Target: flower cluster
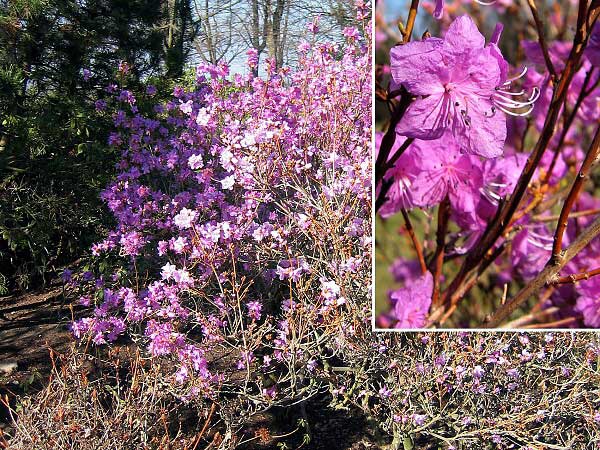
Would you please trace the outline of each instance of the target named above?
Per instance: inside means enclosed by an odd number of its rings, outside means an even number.
[[[150,356],[174,361],[173,380],[186,402],[199,395],[215,399],[219,390],[241,390],[252,399],[253,408],[285,397],[286,388],[296,395],[301,387],[308,395],[319,386],[307,386],[303,373],[313,371],[332,338],[349,328],[340,321],[341,310],[351,311],[343,321],[366,320],[366,312],[351,305],[358,299],[367,299],[370,291],[371,206],[371,101],[369,29],[347,28],[345,44],[301,44],[298,68],[276,70],[273,61],[266,61],[265,77],[255,75],[256,54],[249,51],[247,74],[230,74],[226,65],[198,67],[192,86],[177,86],[168,102],[153,104],[154,89],[138,96],[124,86],[108,89],[103,105],[113,105],[115,130],[108,143],[122,151],[118,177],[101,193],[117,224],[104,241],[93,245],[98,271],[77,276],[67,273],[64,279],[81,293],[80,303],[94,306],[93,315],[76,321],[72,327],[75,337],[89,336],[97,344],[130,338],[143,345]],[[357,2],[363,23],[368,24],[367,3]],[[124,77],[129,67],[124,62],[119,69]]]
[[[597,365],[600,349],[597,335],[586,333],[483,333],[461,332],[457,333],[415,333],[409,334],[381,333],[368,344],[357,345],[352,361],[353,366],[362,368],[360,372],[338,377],[335,384],[339,403],[351,402],[376,419],[382,428],[398,442],[406,442],[405,447],[454,449],[465,448],[525,449],[558,447],[583,449],[600,436],[600,405],[588,387],[598,382],[600,374]]]
[[[524,59],[519,66],[511,66],[500,49],[501,22],[487,43],[470,15],[455,17],[441,38],[425,35],[423,39],[394,45],[389,51],[389,66],[381,66],[377,72],[380,101],[387,102],[392,112],[385,132],[376,132],[377,168],[378,231],[386,228],[388,222],[397,227],[397,217],[403,217],[407,231],[401,245],[406,249],[388,257],[391,276],[402,287],[388,289],[386,307],[378,296],[379,326],[387,328],[419,328],[446,321],[489,264],[469,283],[468,276],[483,259],[494,253],[494,274],[482,287],[489,292],[485,302],[494,302],[489,293],[500,297],[532,281],[550,261],[557,261],[557,238],[563,249],[575,241],[600,208],[600,202],[587,190],[568,192],[576,173],[583,179],[587,175],[582,168],[586,153],[596,151],[593,136],[600,120],[600,71],[598,67],[599,23],[589,33],[589,45],[579,56],[570,41],[552,41],[546,50],[536,39],[519,42]],[[549,287],[527,320],[514,322],[511,326],[542,322],[571,327],[600,327],[599,284],[588,271],[600,267],[599,242],[596,238],[547,281]],[[486,308],[473,306],[449,321],[455,327],[482,325]],[[575,218],[565,221],[562,233],[556,222],[567,193],[573,200],[569,210]],[[559,79],[566,79],[564,104],[554,104]],[[389,39],[387,28],[380,24],[381,46]],[[433,216],[437,207],[437,233],[427,223]],[[567,68],[569,58],[580,58],[580,64]],[[389,238],[389,232],[378,232],[378,242]],[[463,266],[448,270],[458,260]],[[509,209],[512,216],[499,218]],[[494,232],[496,241],[487,241]],[[423,224],[423,232],[413,232]]]

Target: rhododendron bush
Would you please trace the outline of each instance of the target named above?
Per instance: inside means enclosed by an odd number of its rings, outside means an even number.
[[[382,328],[415,329],[430,327],[471,328],[497,327],[520,328],[600,328],[600,252],[598,183],[593,169],[600,149],[600,26],[598,1],[516,2],[438,2],[434,5],[426,2],[406,4],[399,28],[393,25],[400,2],[378,2],[376,18],[376,121],[376,183],[377,325]]]
[[[113,113],[115,128],[109,142],[123,151],[119,175],[102,194],[117,223],[106,239],[94,245],[95,269],[79,275],[66,274],[82,305],[94,305],[93,315],[73,322],[73,333],[96,344],[117,343],[131,338],[155,360],[165,361],[173,392],[186,402],[207,399],[217,403],[241,395],[247,406],[219,410],[235,424],[244,421],[239,408],[252,410],[309,397],[323,387],[317,375],[337,351],[334,341],[369,318],[371,226],[371,76],[368,25],[369,5],[357,1],[358,19],[364,29],[346,28],[344,44],[302,43],[298,68],[275,70],[273,60],[268,60],[260,76],[253,76],[257,54],[249,52],[246,74],[230,74],[226,65],[198,67],[191,88],[176,87],[170,100],[142,112],[140,100],[127,88],[124,70],[121,85],[110,86],[99,107]],[[155,93],[150,85],[142,100],[147,104]],[[230,443],[242,438],[234,433],[228,437]]]
[[[595,449],[600,439],[600,403],[598,399],[598,384],[600,380],[600,342],[597,334],[584,332],[510,333],[461,332],[412,333],[377,333],[369,345],[356,345],[351,357],[353,370],[342,372],[336,381],[335,397],[339,405],[355,405],[376,419],[379,426],[393,438],[392,445],[384,448],[453,450],[462,449],[485,450],[508,449],[522,450],[543,449]]]

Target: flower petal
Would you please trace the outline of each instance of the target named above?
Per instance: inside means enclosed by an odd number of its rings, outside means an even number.
[[[506,116],[499,111],[492,113],[492,103],[489,99],[470,97],[469,101],[468,124],[456,115],[453,121],[452,131],[462,151],[469,154],[473,154],[488,158],[494,158],[502,155],[507,133],[506,124]]]
[[[445,45],[450,52],[456,54],[463,54],[469,50],[474,49],[480,49],[484,47],[485,43],[485,38],[479,31],[476,25],[470,17],[466,15],[463,15],[454,20],[450,26],[445,36]]]
[[[404,85],[407,90],[416,95],[428,95],[437,92],[443,92],[444,89],[439,77],[439,70],[444,64],[440,50],[443,44],[442,40],[438,38],[431,38],[421,41],[416,41],[393,47],[390,52],[391,66],[391,71],[393,79],[396,83]]]
[[[415,100],[409,107],[405,113],[403,118],[397,126],[396,131],[398,134],[414,138],[428,140],[437,139],[442,136],[447,126],[446,120],[449,110],[449,97],[444,94],[435,94],[425,98]]]

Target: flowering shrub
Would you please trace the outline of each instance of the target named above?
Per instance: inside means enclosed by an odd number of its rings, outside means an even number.
[[[440,22],[426,18],[433,7],[425,2],[425,15],[420,20],[442,30],[437,38],[426,32],[420,40],[412,37],[418,3],[413,2],[408,21],[400,27],[400,35],[392,31],[383,7],[394,2],[380,2],[376,23],[377,56],[376,89],[378,120],[376,173],[377,247],[377,325],[382,328],[473,327],[595,328],[600,326],[600,296],[594,276],[600,274],[598,201],[594,196],[597,185],[591,169],[600,151],[600,69],[598,65],[599,7],[582,1],[578,9],[570,9],[561,3],[554,4],[547,30],[539,19],[547,10],[530,2],[528,9],[499,2],[485,6],[438,1],[433,14]],[[518,43],[503,40],[503,27],[509,25],[524,36]],[[496,24],[492,32],[483,32],[489,22]]]
[[[600,344],[597,335],[588,333],[461,333],[399,334],[382,332],[368,343],[355,343],[354,352],[347,352],[348,363],[354,370],[342,371],[336,381],[336,401],[339,406],[357,406],[374,418],[383,430],[395,438],[391,448],[410,449],[516,449],[520,450],[543,449],[596,449],[600,433],[600,406],[597,395],[597,387],[600,380]]]
[[[80,303],[94,306],[93,315],[72,323],[76,338],[88,337],[97,345],[130,338],[144,348],[153,359],[164,360],[180,400],[210,399],[222,405],[219,411],[234,427],[245,419],[240,410],[254,411],[275,404],[307,398],[322,387],[315,374],[336,352],[334,339],[369,317],[371,225],[371,81],[368,26],[365,33],[348,28],[346,45],[302,43],[298,68],[275,71],[273,61],[267,60],[264,78],[252,75],[256,56],[250,53],[248,75],[230,75],[225,65],[198,67],[192,88],[175,87],[172,100],[152,106],[150,113],[142,113],[139,99],[124,86],[109,86],[110,97],[99,107],[116,109],[110,143],[122,151],[118,177],[101,195],[118,223],[105,240],[93,246],[98,270],[78,275],[66,274],[69,284],[80,293]],[[368,24],[368,5],[357,1],[359,23]],[[223,446],[238,443],[241,436],[232,432]],[[154,96],[150,86],[143,102]],[[226,407],[227,398],[238,406]]]

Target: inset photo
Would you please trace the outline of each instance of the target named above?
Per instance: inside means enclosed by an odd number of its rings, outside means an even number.
[[[374,321],[376,330],[454,329],[584,329],[600,327],[600,176],[596,166],[600,147],[600,27],[597,8],[585,1],[517,2],[431,2],[377,1],[375,16],[375,278]]]

